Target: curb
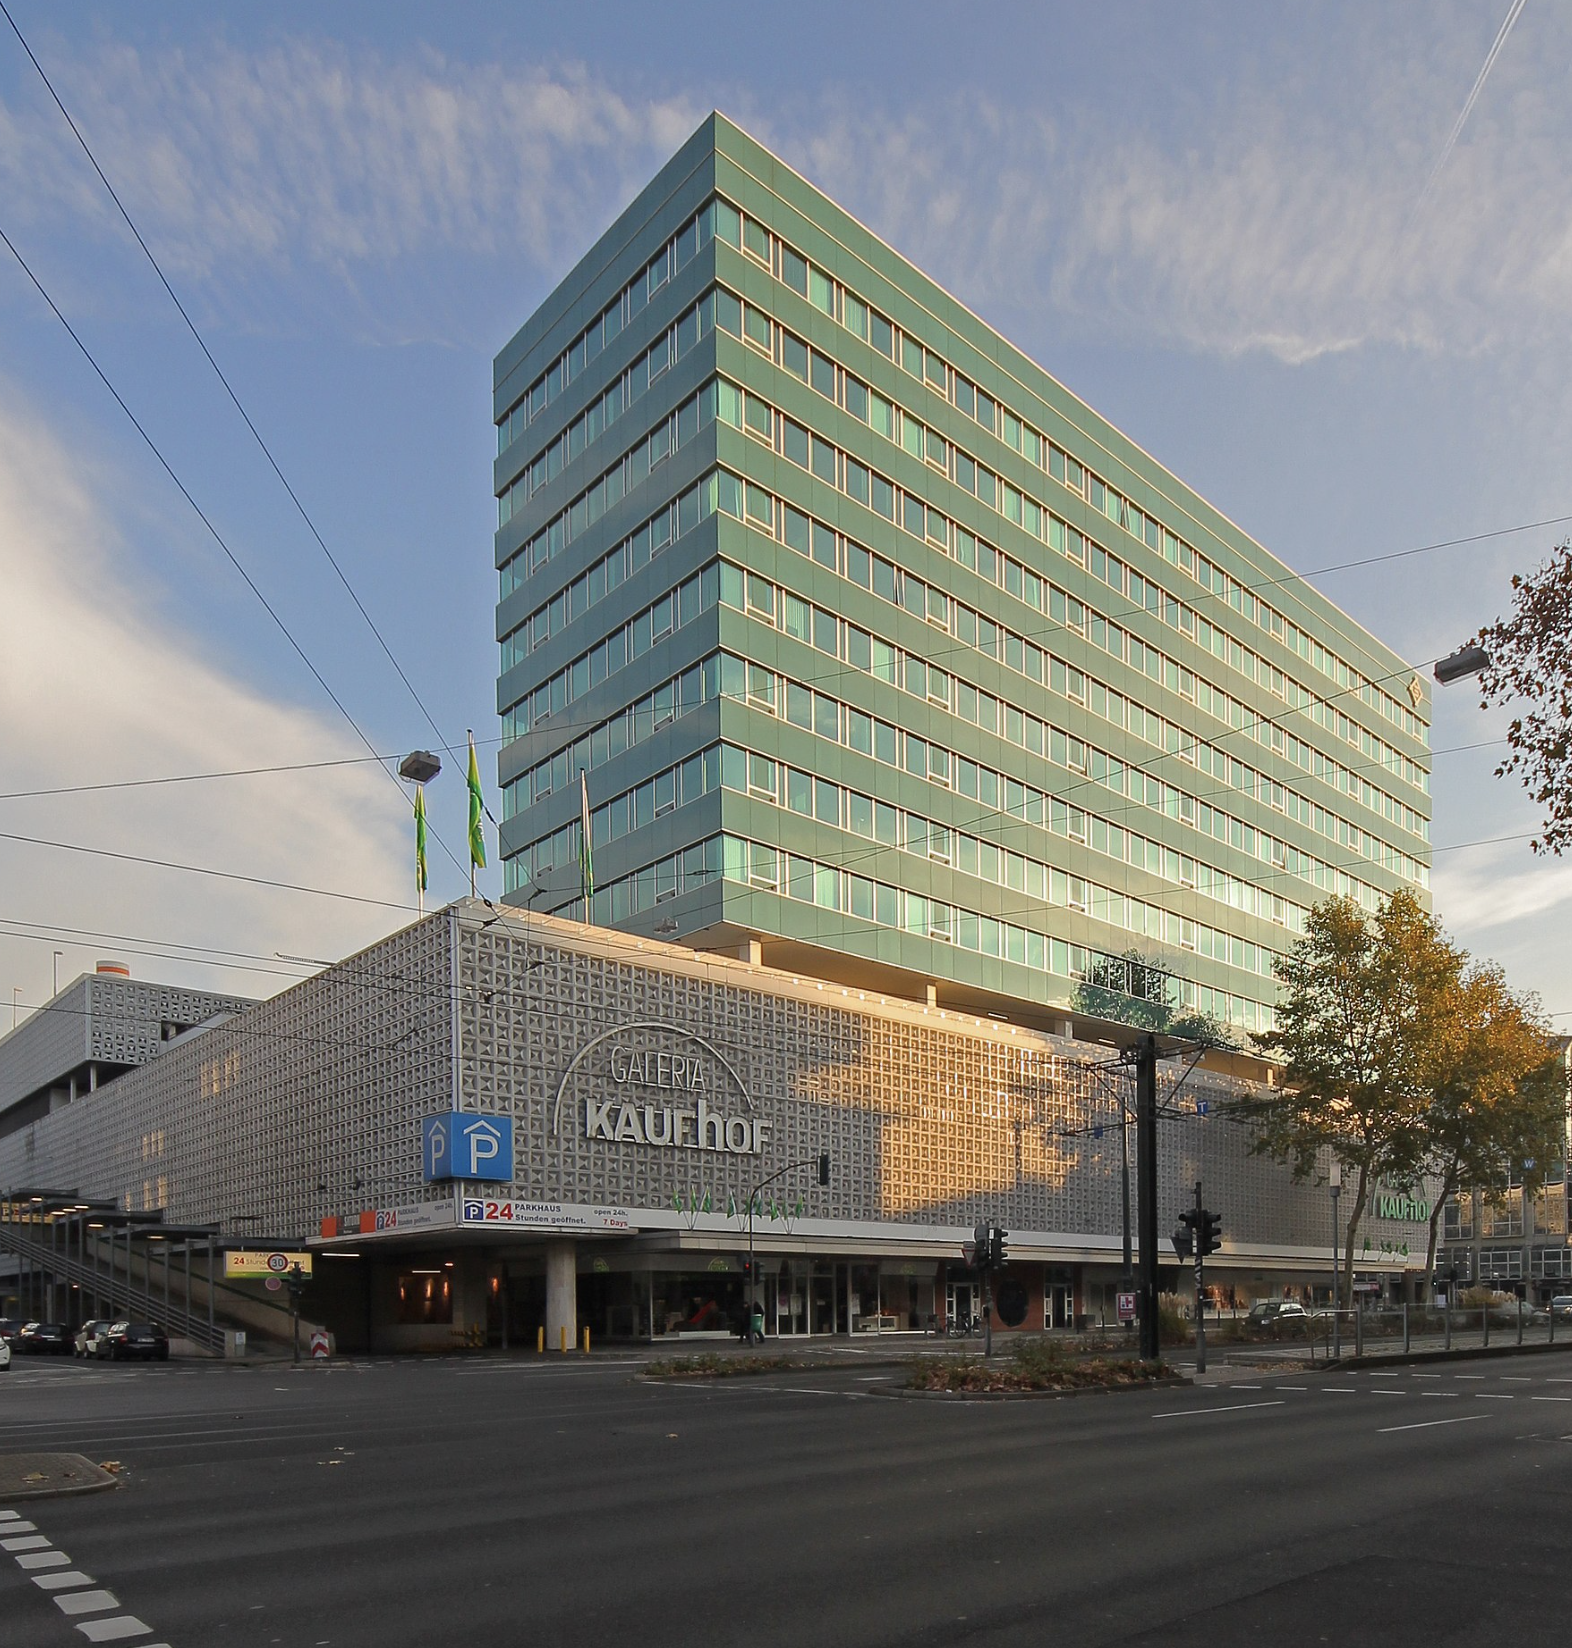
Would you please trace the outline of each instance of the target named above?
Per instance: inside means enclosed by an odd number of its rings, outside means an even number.
[[[1066,1390],[986,1391],[940,1391],[905,1388],[857,1393],[893,1400],[922,1399],[948,1401],[997,1402],[1059,1400],[1096,1396],[1117,1396],[1194,1385],[1194,1380],[1186,1376],[1173,1375],[1126,1385],[1088,1385]]]
[[[120,1486],[118,1477],[79,1454],[70,1453],[0,1455],[0,1502],[16,1502],[106,1491]],[[27,1478],[34,1475],[46,1477],[44,1482],[32,1482]],[[57,1480],[50,1480],[51,1472],[58,1473]]]

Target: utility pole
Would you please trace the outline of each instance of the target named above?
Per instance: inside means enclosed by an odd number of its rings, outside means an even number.
[[[1194,1188],[1195,1208],[1194,1276],[1195,1294],[1197,1373],[1206,1373],[1206,1351],[1203,1268],[1207,1250],[1206,1239],[1206,1221],[1209,1217],[1204,1208],[1201,1182],[1197,1181]]]
[[[1138,1238],[1138,1260],[1137,1303],[1140,1337],[1140,1354],[1143,1360],[1156,1361],[1160,1354],[1158,1310],[1157,1113],[1157,1038],[1149,1032],[1135,1047],[1136,1091]]]

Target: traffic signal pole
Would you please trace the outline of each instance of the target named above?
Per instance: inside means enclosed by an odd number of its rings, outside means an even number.
[[[1198,1373],[1206,1373],[1206,1347],[1204,1305],[1204,1264],[1206,1245],[1206,1228],[1201,1181],[1195,1184],[1195,1221],[1194,1271],[1196,1331],[1196,1368]]]
[[[1137,1303],[1141,1359],[1155,1362],[1160,1354],[1158,1306],[1157,1113],[1157,1045],[1155,1035],[1148,1034],[1136,1046],[1136,1118],[1138,1245]]]

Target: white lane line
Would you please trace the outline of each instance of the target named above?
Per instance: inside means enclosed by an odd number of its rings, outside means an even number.
[[[1239,1390],[1259,1390],[1263,1388],[1260,1384],[1236,1382],[1229,1388]]]
[[[1399,1373],[1394,1371],[1383,1371],[1379,1372],[1373,1371],[1367,1375],[1371,1378],[1395,1379],[1400,1377]]]
[[[1475,1399],[1486,1400],[1514,1400],[1515,1396],[1511,1394],[1503,1393],[1474,1393]]]
[[[33,1584],[45,1590],[53,1590],[94,1585],[96,1582],[82,1572],[73,1569],[65,1572],[44,1573],[33,1576]]]
[[[1289,1391],[1302,1392],[1308,1391],[1308,1387],[1293,1385],[1279,1384],[1273,1388]]]
[[[75,1627],[91,1641],[96,1642],[112,1641],[148,1633],[152,1628],[133,1616],[122,1615],[106,1619],[83,1621]],[[156,1648],[155,1644],[148,1648]]]
[[[1358,1394],[1357,1387],[1320,1387],[1326,1393],[1349,1394]]]
[[[10,1522],[1,1531],[6,1535],[18,1535],[37,1532],[36,1524],[30,1521],[18,1519]]]
[[[1415,1373],[1411,1376],[1416,1379],[1438,1379],[1442,1377],[1439,1373]]]
[[[1486,1375],[1480,1374],[1455,1373],[1451,1376],[1460,1380],[1482,1380],[1486,1378]]]
[[[106,1589],[70,1591],[54,1598],[55,1604],[61,1611],[69,1616],[81,1614],[113,1612],[121,1607],[116,1597]]]
[[[1572,1397],[1535,1395],[1530,1400],[1544,1402],[1544,1401],[1557,1402],[1572,1402]]]
[[[1572,1383],[1572,1378],[1559,1377],[1549,1376],[1545,1382],[1552,1383]]]
[[[1383,1388],[1375,1388],[1367,1392],[1367,1394],[1386,1395],[1397,1397],[1404,1397],[1409,1393],[1402,1390]]]
[[[51,1545],[51,1541],[45,1536],[35,1534],[19,1536],[14,1538],[0,1538],[0,1548],[10,1552],[21,1552],[46,1548]]]
[[[1378,1434],[1389,1434],[1394,1432],[1467,1422],[1489,1418],[1487,1413],[1478,1415],[1460,1416],[1456,1418],[1414,1423],[1398,1426],[1378,1428]]]
[[[69,1566],[71,1562],[69,1556],[62,1552],[52,1550],[21,1555],[17,1557],[18,1566],[27,1570]]]
[[[1171,1411],[1152,1415],[1153,1420],[1206,1414],[1227,1413],[1287,1405],[1279,1400],[1218,1407],[1205,1407]]]
[[[1514,1376],[1500,1375],[1501,1382],[1514,1382],[1529,1383],[1533,1381],[1529,1376]]]
[[[1422,1397],[1432,1398],[1453,1399],[1458,1399],[1462,1393],[1450,1392],[1433,1392],[1428,1391],[1420,1393]]]

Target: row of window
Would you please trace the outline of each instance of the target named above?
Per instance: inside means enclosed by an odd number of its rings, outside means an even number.
[[[613,714],[502,786],[502,815],[504,822],[526,811],[530,806],[574,782],[581,771],[592,772],[719,694],[719,654],[713,654]],[[516,734],[505,722],[505,738]]]
[[[1099,630],[1093,639],[1123,658],[1126,632],[1013,558],[1003,554],[918,496],[902,489],[832,443],[809,431],[753,394],[722,382],[716,416],[766,442],[777,452],[852,499],[868,507],[929,546],[937,548],[1038,611],[1067,623],[1072,604],[1079,617],[1078,632],[1086,635],[1089,624]],[[1092,567],[1095,574],[1130,597],[1136,605],[1380,764],[1422,788],[1428,783],[1422,768],[1326,700],[1283,673],[1157,585],[1135,573],[1056,517],[1048,517],[1045,532],[1049,545]],[[1159,652],[1159,662],[1144,662],[1142,642],[1130,635],[1131,663],[1159,680],[1170,674],[1194,696],[1198,688],[1221,697],[1221,719],[1259,724],[1259,741],[1279,743],[1289,735]],[[772,519],[757,516],[766,531],[771,529]]]
[[[1122,774],[1126,765],[1116,756],[1103,752],[913,655],[807,602],[759,575],[722,561],[720,600],[750,616],[774,625],[823,652],[1029,751],[1081,772]],[[1167,748],[1167,731],[1174,733],[1174,747],[1184,760],[1228,780],[1239,777],[1237,786],[1356,854],[1403,878],[1426,885],[1428,868],[1388,842],[1286,787],[1274,784],[1188,734],[1051,658],[1047,660],[1028,642],[1025,657],[1011,667],[1122,726]],[[1230,817],[1229,833],[1261,838],[1263,858],[1285,869],[1299,850]],[[733,501],[726,472],[721,472],[718,505],[724,512]],[[1130,766],[1132,788],[1160,783]],[[1306,879],[1314,878],[1313,859],[1307,858]]]
[[[539,684],[513,707],[504,719],[504,741],[520,736],[548,716],[557,714],[717,602],[717,564],[713,563],[666,593]],[[689,491],[710,490],[702,486]]]
[[[1051,816],[1051,795],[787,678],[762,665],[725,653],[720,655],[720,693],[917,777],[954,791],[1026,823],[1042,826]],[[1086,756],[1085,766],[1064,765],[1134,803],[1195,828],[1211,838],[1273,866],[1260,882],[1295,876],[1324,892],[1354,898],[1367,910],[1379,906],[1381,891],[1208,805],[1144,775],[1082,744],[1078,747]],[[1066,740],[1065,757],[1073,753]]]
[[[1425,741],[1429,729],[1409,705],[1383,690],[1218,567],[1108,483],[1007,408],[1000,405],[921,341],[901,330],[827,272],[810,263],[774,233],[721,200],[713,223],[716,237],[752,255],[780,281],[900,367],[932,393],[965,414],[1040,471],[1081,497],[1089,506],[1275,638],[1411,736]]]
[[[753,483],[746,483],[740,506],[745,522],[952,636],[956,641],[1081,704],[1096,698],[1095,712],[1166,750],[1235,782],[1235,786],[1312,827],[1311,802],[1142,706],[1121,696],[1017,633],[819,523]],[[1079,602],[1053,591],[1065,627],[1236,730],[1244,731],[1289,761],[1381,815],[1387,821],[1428,841],[1429,820],[1357,773],[1274,724],[1259,720],[1248,707],[1119,627],[1086,612]],[[938,672],[946,706],[987,727],[971,709],[971,694],[983,700],[990,696],[961,679]],[[738,481],[723,471],[721,508],[733,514]],[[927,649],[925,658],[943,657],[949,649]],[[771,622],[780,622],[763,608],[753,614]],[[779,597],[788,605],[798,599],[782,589]],[[861,652],[866,638],[849,642]],[[866,671],[869,663],[848,656]]]
[[[723,876],[727,880],[874,925],[900,930],[1075,982],[1117,960],[1090,947],[1074,944],[791,854],[771,845],[726,834],[644,867],[596,891],[589,916],[596,922],[613,924]],[[1270,1029],[1275,1017],[1269,1004],[1173,976],[1168,980],[1170,1001],[1179,1010],[1206,1014],[1249,1031]]]
[[[581,537],[608,510],[614,507],[675,451],[691,442],[716,416],[716,386],[713,380],[687,399],[613,463],[549,521],[535,537],[545,540],[548,554],[555,553],[553,542],[564,548]]]
[[[579,376],[647,305],[674,275],[682,269],[712,237],[717,205],[712,200],[687,221],[605,307],[569,344],[497,422],[499,456]]]
[[[730,744],[721,746],[721,782],[725,787],[874,842],[901,850],[1033,897],[1068,906],[1133,931],[1162,936],[1166,921],[1150,909],[1138,919],[1123,910],[1121,894],[1069,876],[1070,890],[1063,894],[1065,872],[999,845],[759,754]],[[1301,907],[1055,797],[1037,818],[1032,807],[1022,821],[1153,875],[1190,888],[1227,906],[1302,933],[1307,912]],[[1178,946],[1231,962],[1228,935],[1218,933],[1198,940],[1187,920]],[[1252,960],[1230,963],[1270,975],[1271,969]],[[1056,876],[1062,897],[1049,892]]]
[[[715,295],[713,291],[689,309],[646,350],[591,405],[534,458],[526,469],[498,495],[499,528],[506,525],[528,500],[620,418],[672,366],[687,354],[713,327]],[[649,461],[640,467],[639,479],[679,444],[679,432],[670,417],[648,436]],[[502,594],[508,593],[535,563],[534,545],[541,538],[539,534],[511,557],[501,570]],[[567,521],[553,548],[549,524],[545,531],[545,552],[541,559],[548,559],[581,531]],[[639,449],[638,445],[626,456],[633,458]]]

